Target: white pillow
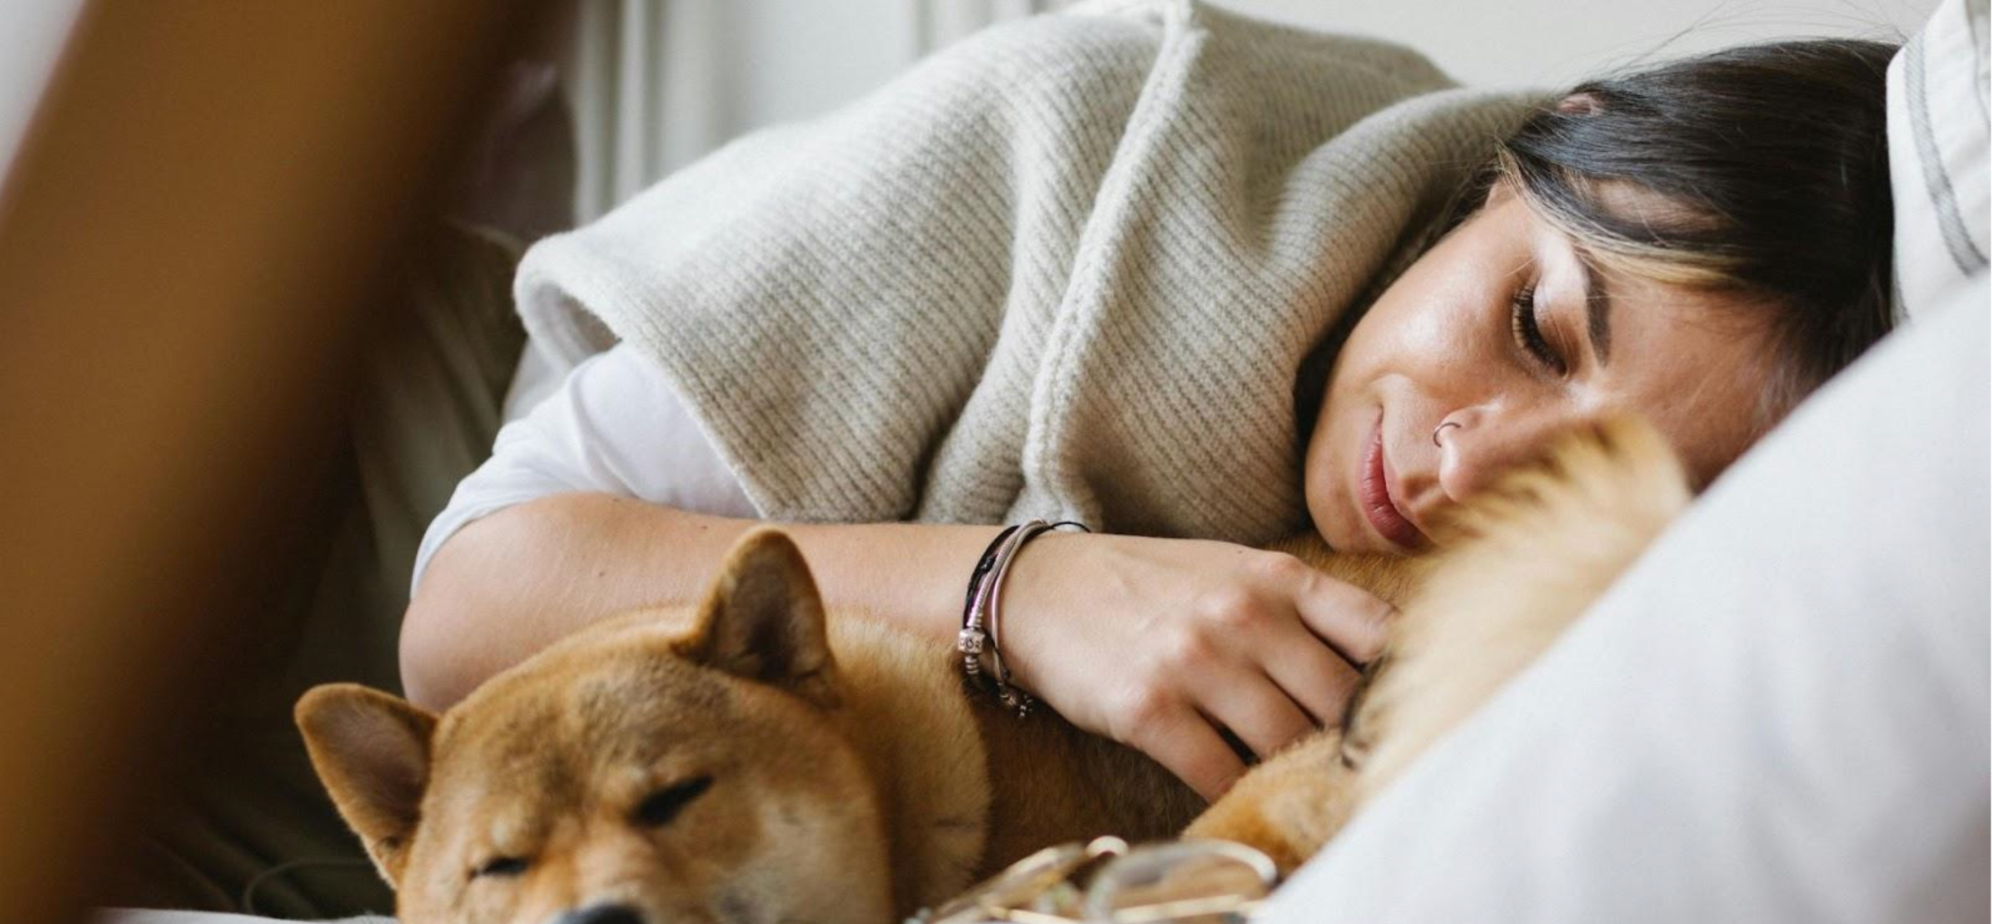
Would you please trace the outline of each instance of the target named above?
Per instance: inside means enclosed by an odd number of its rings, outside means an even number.
[[[1892,60],[1888,74],[1889,159],[1894,193],[1897,318],[1918,317],[1929,306],[1943,301],[1946,293],[1988,267],[1988,159],[1988,73],[1986,0],[1945,0],[1918,35]]]

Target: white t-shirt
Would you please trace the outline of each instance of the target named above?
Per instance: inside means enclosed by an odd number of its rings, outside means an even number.
[[[611,493],[697,513],[746,518],[759,516],[738,482],[657,365],[626,344],[589,358],[560,379],[558,371],[539,365],[539,352],[529,345],[521,364],[520,382],[506,402],[509,421],[497,434],[492,456],[458,486],[443,512],[430,524],[417,553],[410,593],[418,587],[433,555],[447,539],[469,523],[513,505],[565,491]],[[536,381],[558,382],[547,397],[537,400]],[[512,416],[527,407],[523,417]]]

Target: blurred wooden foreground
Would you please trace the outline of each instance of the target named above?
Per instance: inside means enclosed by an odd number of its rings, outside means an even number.
[[[120,823],[121,805],[158,756],[184,739],[184,722],[202,707],[203,666],[254,620],[261,580],[286,553],[285,520],[301,515],[336,429],[327,426],[351,377],[348,359],[378,279],[422,205],[458,127],[528,14],[517,0],[343,0],[331,3],[189,0],[180,3],[98,2],[87,8],[0,199],[0,633],[0,905],[10,921],[73,921],[82,882]]]

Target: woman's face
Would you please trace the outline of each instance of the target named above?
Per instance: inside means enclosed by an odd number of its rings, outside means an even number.
[[[1486,205],[1422,257],[1393,284],[1355,327],[1332,367],[1325,401],[1305,458],[1305,493],[1316,527],[1331,547],[1344,551],[1408,551],[1426,543],[1437,513],[1485,488],[1498,468],[1531,457],[1553,435],[1581,421],[1622,410],[1643,414],[1668,437],[1699,484],[1711,479],[1755,438],[1757,400],[1770,372],[1767,338],[1734,294],[1700,292],[1652,280],[1597,273],[1581,261],[1569,238],[1542,221],[1513,193],[1498,184]]]

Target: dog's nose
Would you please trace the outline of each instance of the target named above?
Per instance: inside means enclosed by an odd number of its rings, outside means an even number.
[[[645,917],[636,909],[626,904],[598,904],[565,912],[555,919],[551,924],[646,924]]]

